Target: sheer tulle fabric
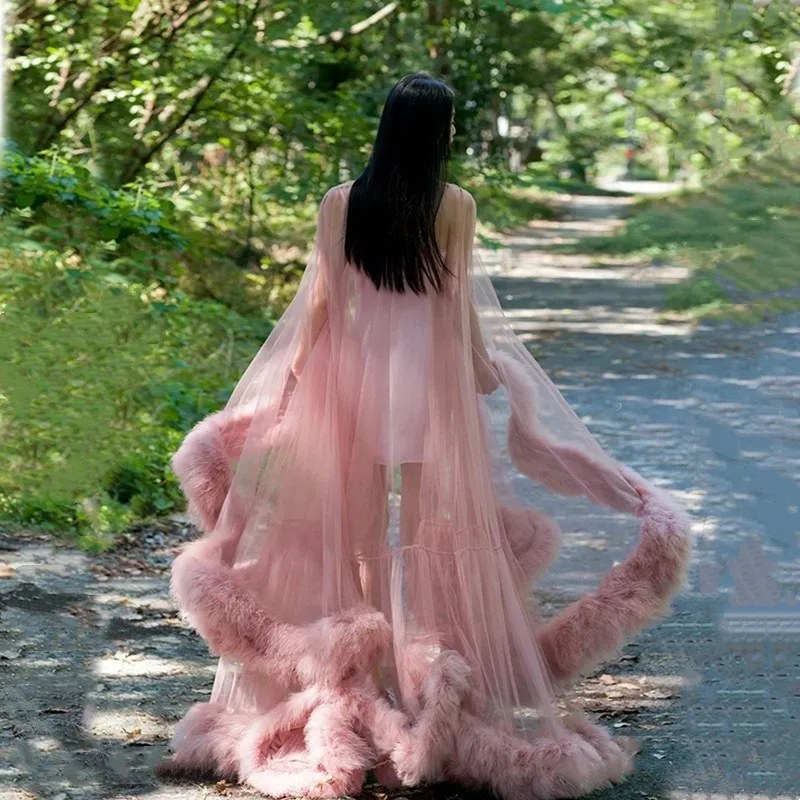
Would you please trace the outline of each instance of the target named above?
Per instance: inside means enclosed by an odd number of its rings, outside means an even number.
[[[253,417],[216,530],[226,534],[234,525],[242,528],[234,563],[251,573],[265,609],[280,619],[300,625],[348,608],[364,599],[386,614],[394,630],[394,663],[385,665],[403,703],[416,702],[403,666],[405,650],[414,644],[455,649],[469,659],[485,705],[481,712],[508,718],[522,706],[553,719],[553,690],[535,638],[538,615],[515,576],[515,565],[498,512],[498,493],[508,494],[499,449],[492,437],[486,396],[476,390],[469,303],[478,308],[489,353],[500,351],[536,375],[538,420],[554,438],[591,455],[601,469],[591,475],[626,507],[639,499],[507,326],[488,278],[474,275],[472,256],[475,221],[473,201],[451,186],[445,195],[442,210],[449,275],[445,292],[420,296],[377,291],[367,278],[344,261],[343,239],[348,187],[331,190],[320,207],[316,246],[296,298],[241,380],[226,407],[251,409]],[[264,679],[249,680],[223,660],[213,699],[232,705],[264,708],[258,698]],[[309,328],[313,305],[324,297],[327,322],[313,343]],[[297,381],[289,371],[299,347],[308,351]],[[574,476],[575,492],[595,493],[582,476]]]
[[[514,745],[496,738],[487,746],[483,724],[523,739],[564,737],[565,727],[556,710],[553,682],[569,678],[606,648],[659,614],[687,558],[682,522],[649,484],[605,454],[507,324],[489,279],[473,261],[475,201],[455,186],[447,186],[436,224],[449,272],[442,292],[419,295],[380,291],[345,260],[343,242],[349,183],[331,190],[321,203],[315,247],[296,297],[239,382],[224,411],[225,426],[210,434],[216,449],[233,456],[191,491],[216,510],[204,518],[208,542],[219,547],[218,557],[256,604],[250,611],[287,625],[307,626],[363,604],[378,610],[391,626],[391,645],[375,678],[393,696],[393,706],[414,719],[421,713],[420,669],[443,653],[456,653],[469,666],[469,691],[465,698],[468,728],[445,760],[461,765],[453,776],[473,785],[490,785],[506,797],[530,797],[531,775],[548,771],[548,751],[520,755],[505,779],[502,757],[514,758]],[[569,613],[559,630],[547,630],[530,595],[530,580],[550,564],[560,537],[604,531],[635,532],[637,515],[642,523],[643,543],[623,572],[608,575],[606,588]],[[292,691],[248,662],[222,653],[211,702],[233,714],[265,715],[281,705]],[[604,783],[601,767],[620,777],[629,767],[598,762],[622,756],[602,743],[581,761],[597,773],[540,789],[540,797],[571,796]],[[526,473],[523,504],[514,489],[521,477],[510,460]],[[201,460],[194,449],[181,479]]]

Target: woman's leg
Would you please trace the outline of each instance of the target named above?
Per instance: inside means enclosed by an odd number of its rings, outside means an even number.
[[[365,532],[365,537],[360,551],[359,570],[361,591],[363,599],[378,610],[385,610],[383,593],[386,587],[383,573],[385,569],[385,555],[388,518],[388,471],[386,466],[378,464],[375,468],[369,501],[369,519]]]
[[[408,547],[414,544],[416,537],[416,533],[420,523],[420,493],[423,464],[419,463],[403,463],[401,467],[401,482],[400,536],[402,547]]]
[[[358,561],[359,582],[363,599],[371,606],[379,611],[388,612],[387,601],[384,595],[388,588],[385,572],[387,563],[386,552],[386,544],[388,520],[388,468],[377,463],[374,468],[373,481],[369,490],[367,521]],[[372,675],[375,685],[381,690],[385,689],[385,682],[381,673],[381,665],[375,664]]]

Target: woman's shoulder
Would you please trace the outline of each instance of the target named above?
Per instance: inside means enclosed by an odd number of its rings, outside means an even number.
[[[323,203],[326,199],[346,196],[353,184],[355,180],[350,180],[331,187],[326,193],[323,198]]]
[[[445,189],[445,194],[449,196],[454,203],[460,204],[463,208],[475,207],[475,201],[470,192],[457,184],[453,183],[447,183]]]
[[[349,190],[352,185],[353,181],[349,181],[332,187],[324,194],[319,206],[319,212],[320,216],[324,215],[326,218],[337,217],[346,213]]]

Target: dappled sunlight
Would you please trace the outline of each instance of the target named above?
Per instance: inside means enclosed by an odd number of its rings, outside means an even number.
[[[170,611],[174,610],[174,604],[166,597],[154,593],[152,596],[131,597],[130,595],[118,593],[99,593],[95,595],[94,601],[99,605],[119,605],[124,606],[133,610],[138,609],[147,609],[157,611]]]
[[[62,669],[69,664],[68,660],[48,657],[43,659],[29,658],[25,659],[25,668],[32,670],[57,670]]]
[[[201,668],[179,661],[140,654],[118,651],[94,661],[93,672],[96,676],[103,678],[123,678],[141,677],[154,678],[169,675],[182,675],[194,673],[201,673],[213,676],[214,672],[214,665]]]
[[[572,323],[585,322],[600,323],[606,321],[617,321],[623,324],[629,322],[635,323],[652,322],[652,309],[638,307],[616,308],[610,308],[606,306],[593,306],[587,307],[554,309],[544,308],[514,309],[505,315],[514,326],[527,320],[537,320],[550,321],[557,325],[567,321]],[[678,329],[688,333],[688,329]]]
[[[83,723],[87,731],[93,738],[124,743],[146,740],[168,739],[171,734],[171,725],[160,717],[138,709],[134,707],[117,710],[103,710],[89,707],[84,711]]]
[[[654,675],[626,669],[624,673],[611,674],[606,672],[594,677],[585,678],[577,687],[577,692],[587,710],[598,712],[619,711],[635,712],[641,709],[653,709],[658,710],[672,708],[684,689],[696,684],[697,678],[694,674],[680,675],[662,674]]]
[[[692,397],[684,397],[682,398],[664,399],[654,398],[653,401],[654,405],[666,406],[678,409],[687,409],[696,407],[700,405],[700,401],[696,398]],[[632,376],[635,378],[640,379],[646,376]]]
[[[691,528],[693,534],[699,539],[707,541],[712,541],[716,539],[719,528],[719,520],[709,517],[702,519],[693,521]]]
[[[670,491],[676,499],[684,505],[690,512],[699,510],[702,506],[707,494],[706,490],[700,487],[696,487],[688,489],[684,489],[677,487],[673,487]]]
[[[662,324],[656,321],[647,313],[647,309],[628,309],[617,312],[605,311],[593,314],[589,313],[572,315],[567,311],[563,315],[544,312],[536,312],[520,313],[516,311],[508,313],[507,317],[518,335],[522,338],[531,339],[536,332],[584,332],[590,335],[684,336],[691,330],[689,325]]]
[[[598,186],[606,189],[640,195],[667,195],[681,190],[686,188],[684,183],[672,181],[627,180],[618,178],[613,179],[608,178],[598,180]]]
[[[501,257],[494,259],[494,270],[489,273],[494,277],[521,278],[529,277],[534,272],[539,280],[589,281],[626,279],[641,280],[644,268],[640,260],[628,263],[618,258],[602,263],[594,263],[587,265],[585,255],[555,253],[549,250],[532,255],[525,242],[520,242],[519,251],[515,250],[512,242],[502,253]]]
[[[41,541],[19,542],[3,537],[3,558],[13,575],[0,586],[4,636],[0,656],[7,678],[0,686],[0,704],[11,726],[9,743],[1,751],[9,757],[9,770],[0,774],[11,785],[34,786],[41,774],[52,774],[47,786],[66,797],[107,797],[124,785],[129,797],[156,786],[152,765],[165,757],[173,726],[192,701],[208,700],[216,664],[205,644],[178,619],[169,595],[168,571],[136,576],[124,573],[124,560],[91,556]]]
[[[639,264],[628,265],[622,264],[618,260],[605,266],[580,266],[581,261],[585,262],[585,256],[550,256],[541,259],[541,263],[532,262],[516,265],[512,260],[499,276],[511,278],[521,278],[530,277],[535,274],[537,280],[558,280],[573,283],[575,292],[580,292],[580,282],[614,282],[623,284],[629,282],[640,287],[666,285],[680,281],[687,274],[681,268],[676,267],[656,272],[647,270]]]

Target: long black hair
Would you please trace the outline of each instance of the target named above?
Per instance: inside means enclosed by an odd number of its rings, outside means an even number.
[[[367,167],[355,181],[350,192],[346,226],[345,253],[348,261],[367,275],[378,289],[424,294],[429,287],[440,291],[447,268],[435,238],[435,221],[446,183],[446,170],[450,152],[450,130],[453,118],[454,92],[446,84],[422,73],[415,73],[402,78],[391,90],[384,106],[374,146]]]

